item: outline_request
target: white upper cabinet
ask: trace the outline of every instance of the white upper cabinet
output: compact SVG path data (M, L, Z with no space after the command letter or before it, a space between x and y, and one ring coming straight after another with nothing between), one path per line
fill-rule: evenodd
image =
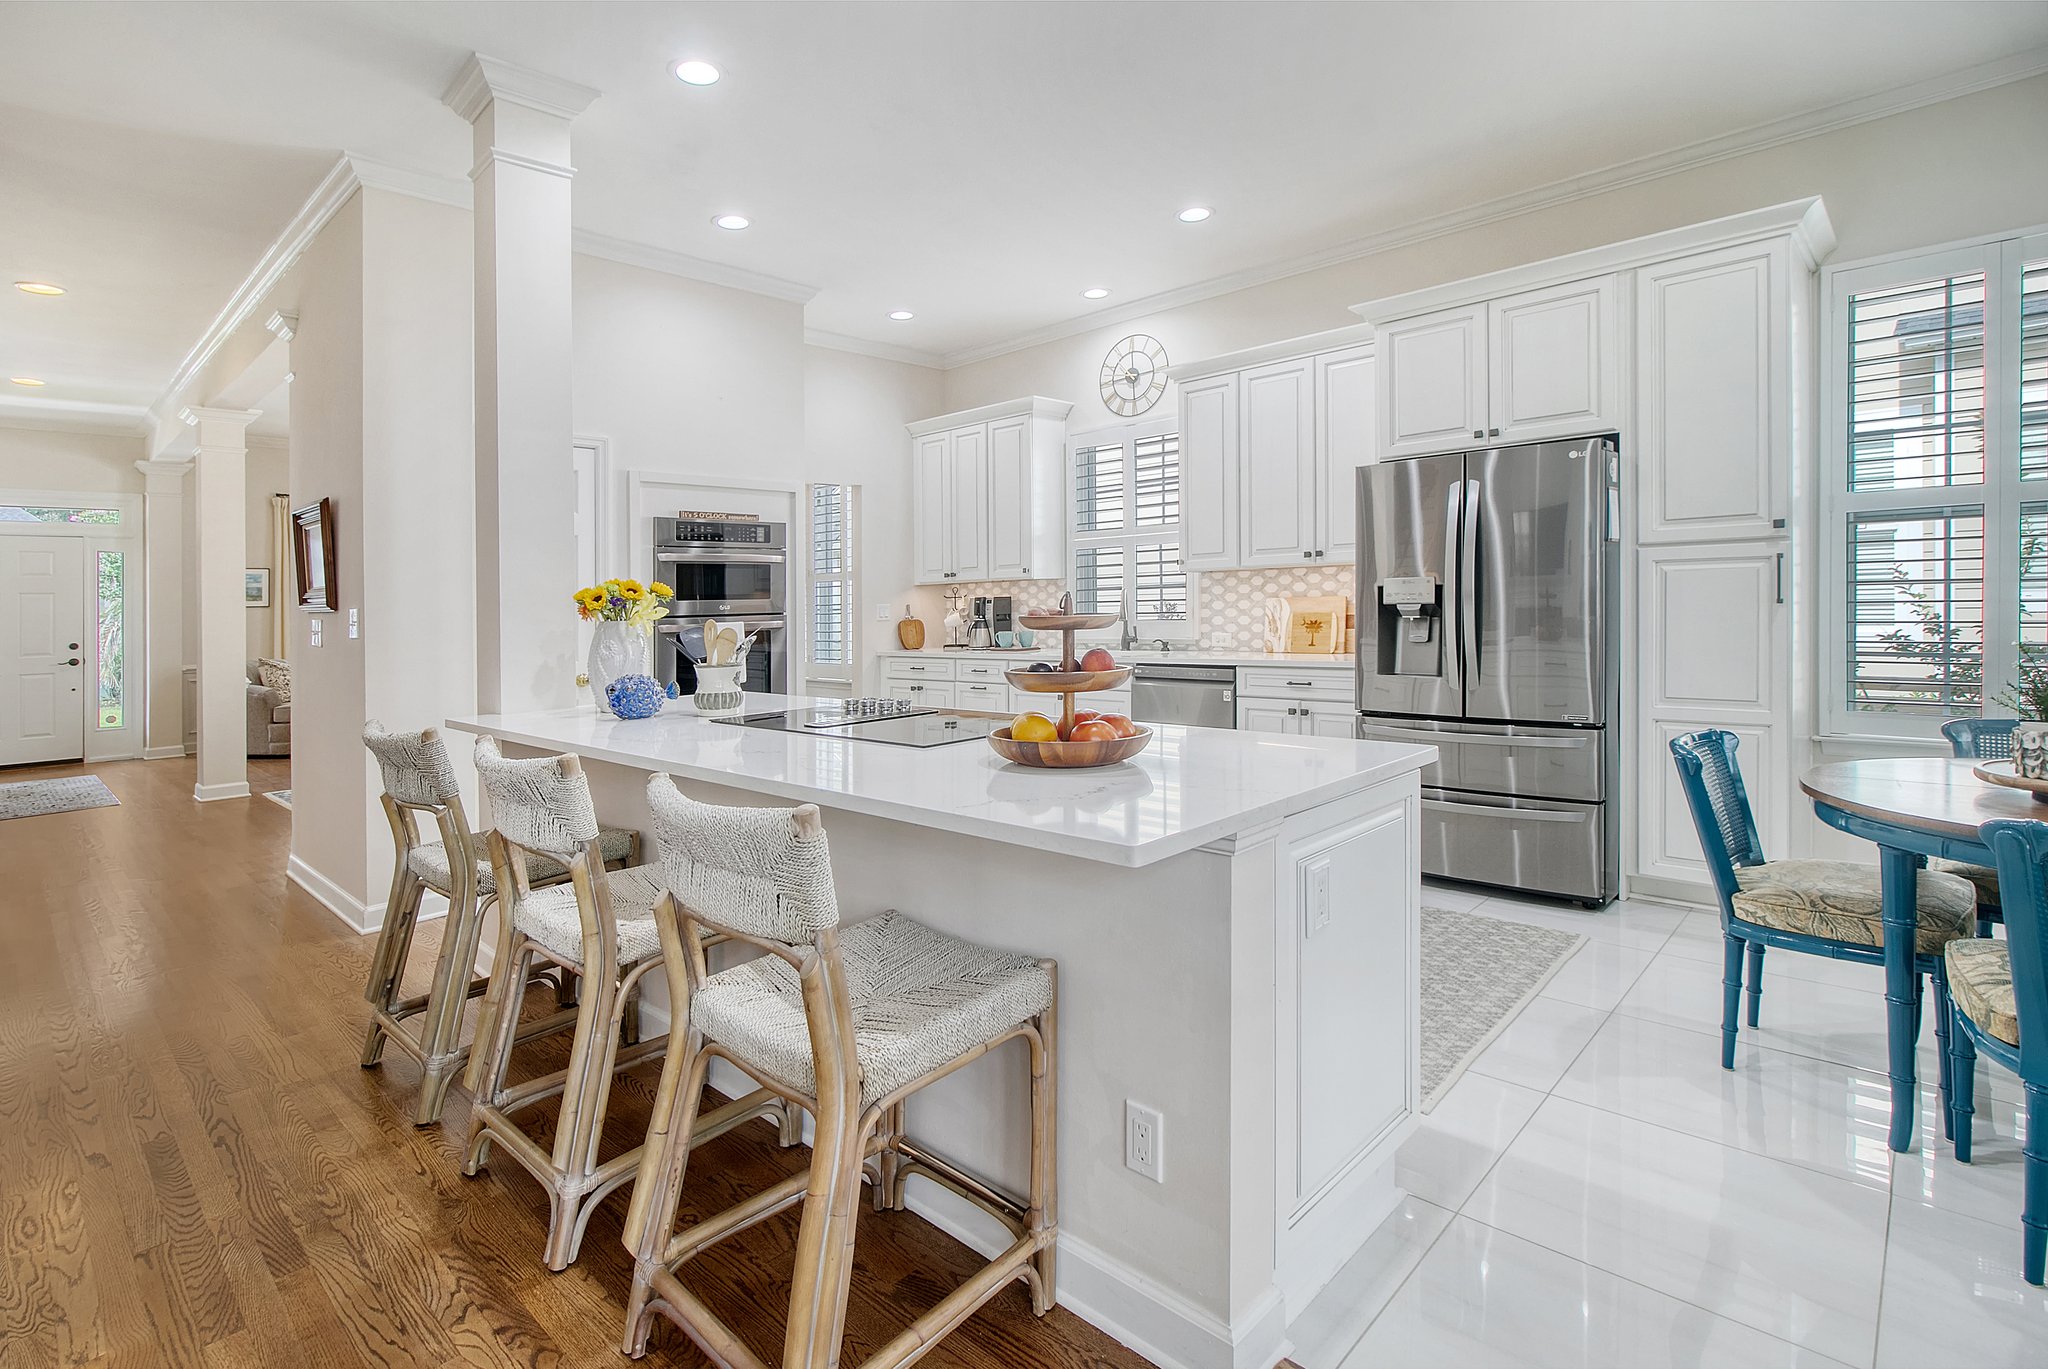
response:
M1486 307L1478 304L1398 321L1381 329L1377 343L1382 366L1382 459L1462 449L1484 440L1487 400L1486 363Z
M1781 240L1709 252L1643 268L1636 273L1638 430L1635 445L1638 539L1645 544L1781 536L1774 521L1787 517L1791 441L1789 247Z
M975 426L950 433L948 500L953 547L953 578L972 580L989 579L987 478L988 472L988 434L986 426Z
M1068 403L1036 397L912 423L914 579L920 584L999 579L1046 578L1062 575L1065 557L1064 440Z
M948 434L939 433L915 439L913 453L913 507L914 579L919 583L936 583L948 578L952 565L949 533L950 521L947 495L950 442Z
M1488 401L1487 442L1510 444L1619 428L1621 421L1621 358L1618 277L1612 276L1527 292L1491 301L1487 307Z
M1317 449L1320 468L1316 547L1325 563L1348 563L1356 561L1357 471L1374 463L1377 428L1374 348L1360 345L1315 357Z
M1533 441L1621 428L1623 411L1619 278L1607 275L1394 321L1379 330L1382 459Z
M1291 565L1316 560L1318 515L1313 364L1306 357L1248 370L1240 374L1241 435L1241 535L1239 564L1248 567Z
M1180 383L1182 515L1183 519L1183 559L1188 570L1225 569L1239 567L1239 376L1233 372Z

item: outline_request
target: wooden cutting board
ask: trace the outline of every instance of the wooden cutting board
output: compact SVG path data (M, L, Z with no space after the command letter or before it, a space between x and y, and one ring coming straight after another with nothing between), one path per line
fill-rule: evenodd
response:
M1340 595L1298 595L1270 598L1266 601L1264 647L1266 651L1305 654L1338 654L1343 650L1348 599Z
M919 650L923 648L926 638L926 628L921 620L909 615L906 609L906 614L897 624L897 634L901 647L907 650Z

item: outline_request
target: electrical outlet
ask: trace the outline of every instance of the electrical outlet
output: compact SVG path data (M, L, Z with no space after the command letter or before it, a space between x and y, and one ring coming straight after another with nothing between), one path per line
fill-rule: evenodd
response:
M1329 924L1331 916L1330 860L1323 858L1314 862L1308 869L1306 906L1304 910L1306 921L1305 936L1312 936Z
M360 638L358 609L352 608L347 611L347 637L352 640Z
M1163 1118L1157 1110L1127 1099L1126 1108L1126 1167L1156 1182L1163 1182L1162 1158L1163 1144Z

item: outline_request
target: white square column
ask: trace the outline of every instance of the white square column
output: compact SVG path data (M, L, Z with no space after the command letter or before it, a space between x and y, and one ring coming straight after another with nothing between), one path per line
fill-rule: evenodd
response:
M571 122L599 93L594 90L478 54L473 56L444 98L474 128L475 162L473 169L478 707L488 713L574 703L577 635L569 596L575 587L572 466Z
M199 435L193 473L198 659L198 773L193 796L202 801L248 797L246 726L246 612L243 602L243 574L246 563L246 428L261 412L241 409L185 408L179 415Z
M143 576L144 584L144 759L183 758L183 705L184 519L185 477L194 467L190 460L162 459L135 462L145 479Z

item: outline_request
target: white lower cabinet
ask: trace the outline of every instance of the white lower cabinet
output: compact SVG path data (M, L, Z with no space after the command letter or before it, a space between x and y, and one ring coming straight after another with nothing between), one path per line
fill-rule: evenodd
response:
M1789 583L1788 546L1781 541L1642 548L1638 563L1638 787L1637 874L1697 888L1709 880L1669 747L1672 739L1702 728L1724 728L1739 738L1737 757L1767 854L1790 855L1790 807L1798 801L1793 764L1789 607L1782 602Z
M1005 680L963 680L953 686L953 706L959 708L1009 713L1012 690Z
M949 708L956 707L954 692L955 687L952 683L894 680L884 681L887 697L936 708Z
M1345 670L1259 667L1239 669L1237 696L1237 726L1240 730L1349 739L1355 735L1355 702L1351 696L1352 674Z

